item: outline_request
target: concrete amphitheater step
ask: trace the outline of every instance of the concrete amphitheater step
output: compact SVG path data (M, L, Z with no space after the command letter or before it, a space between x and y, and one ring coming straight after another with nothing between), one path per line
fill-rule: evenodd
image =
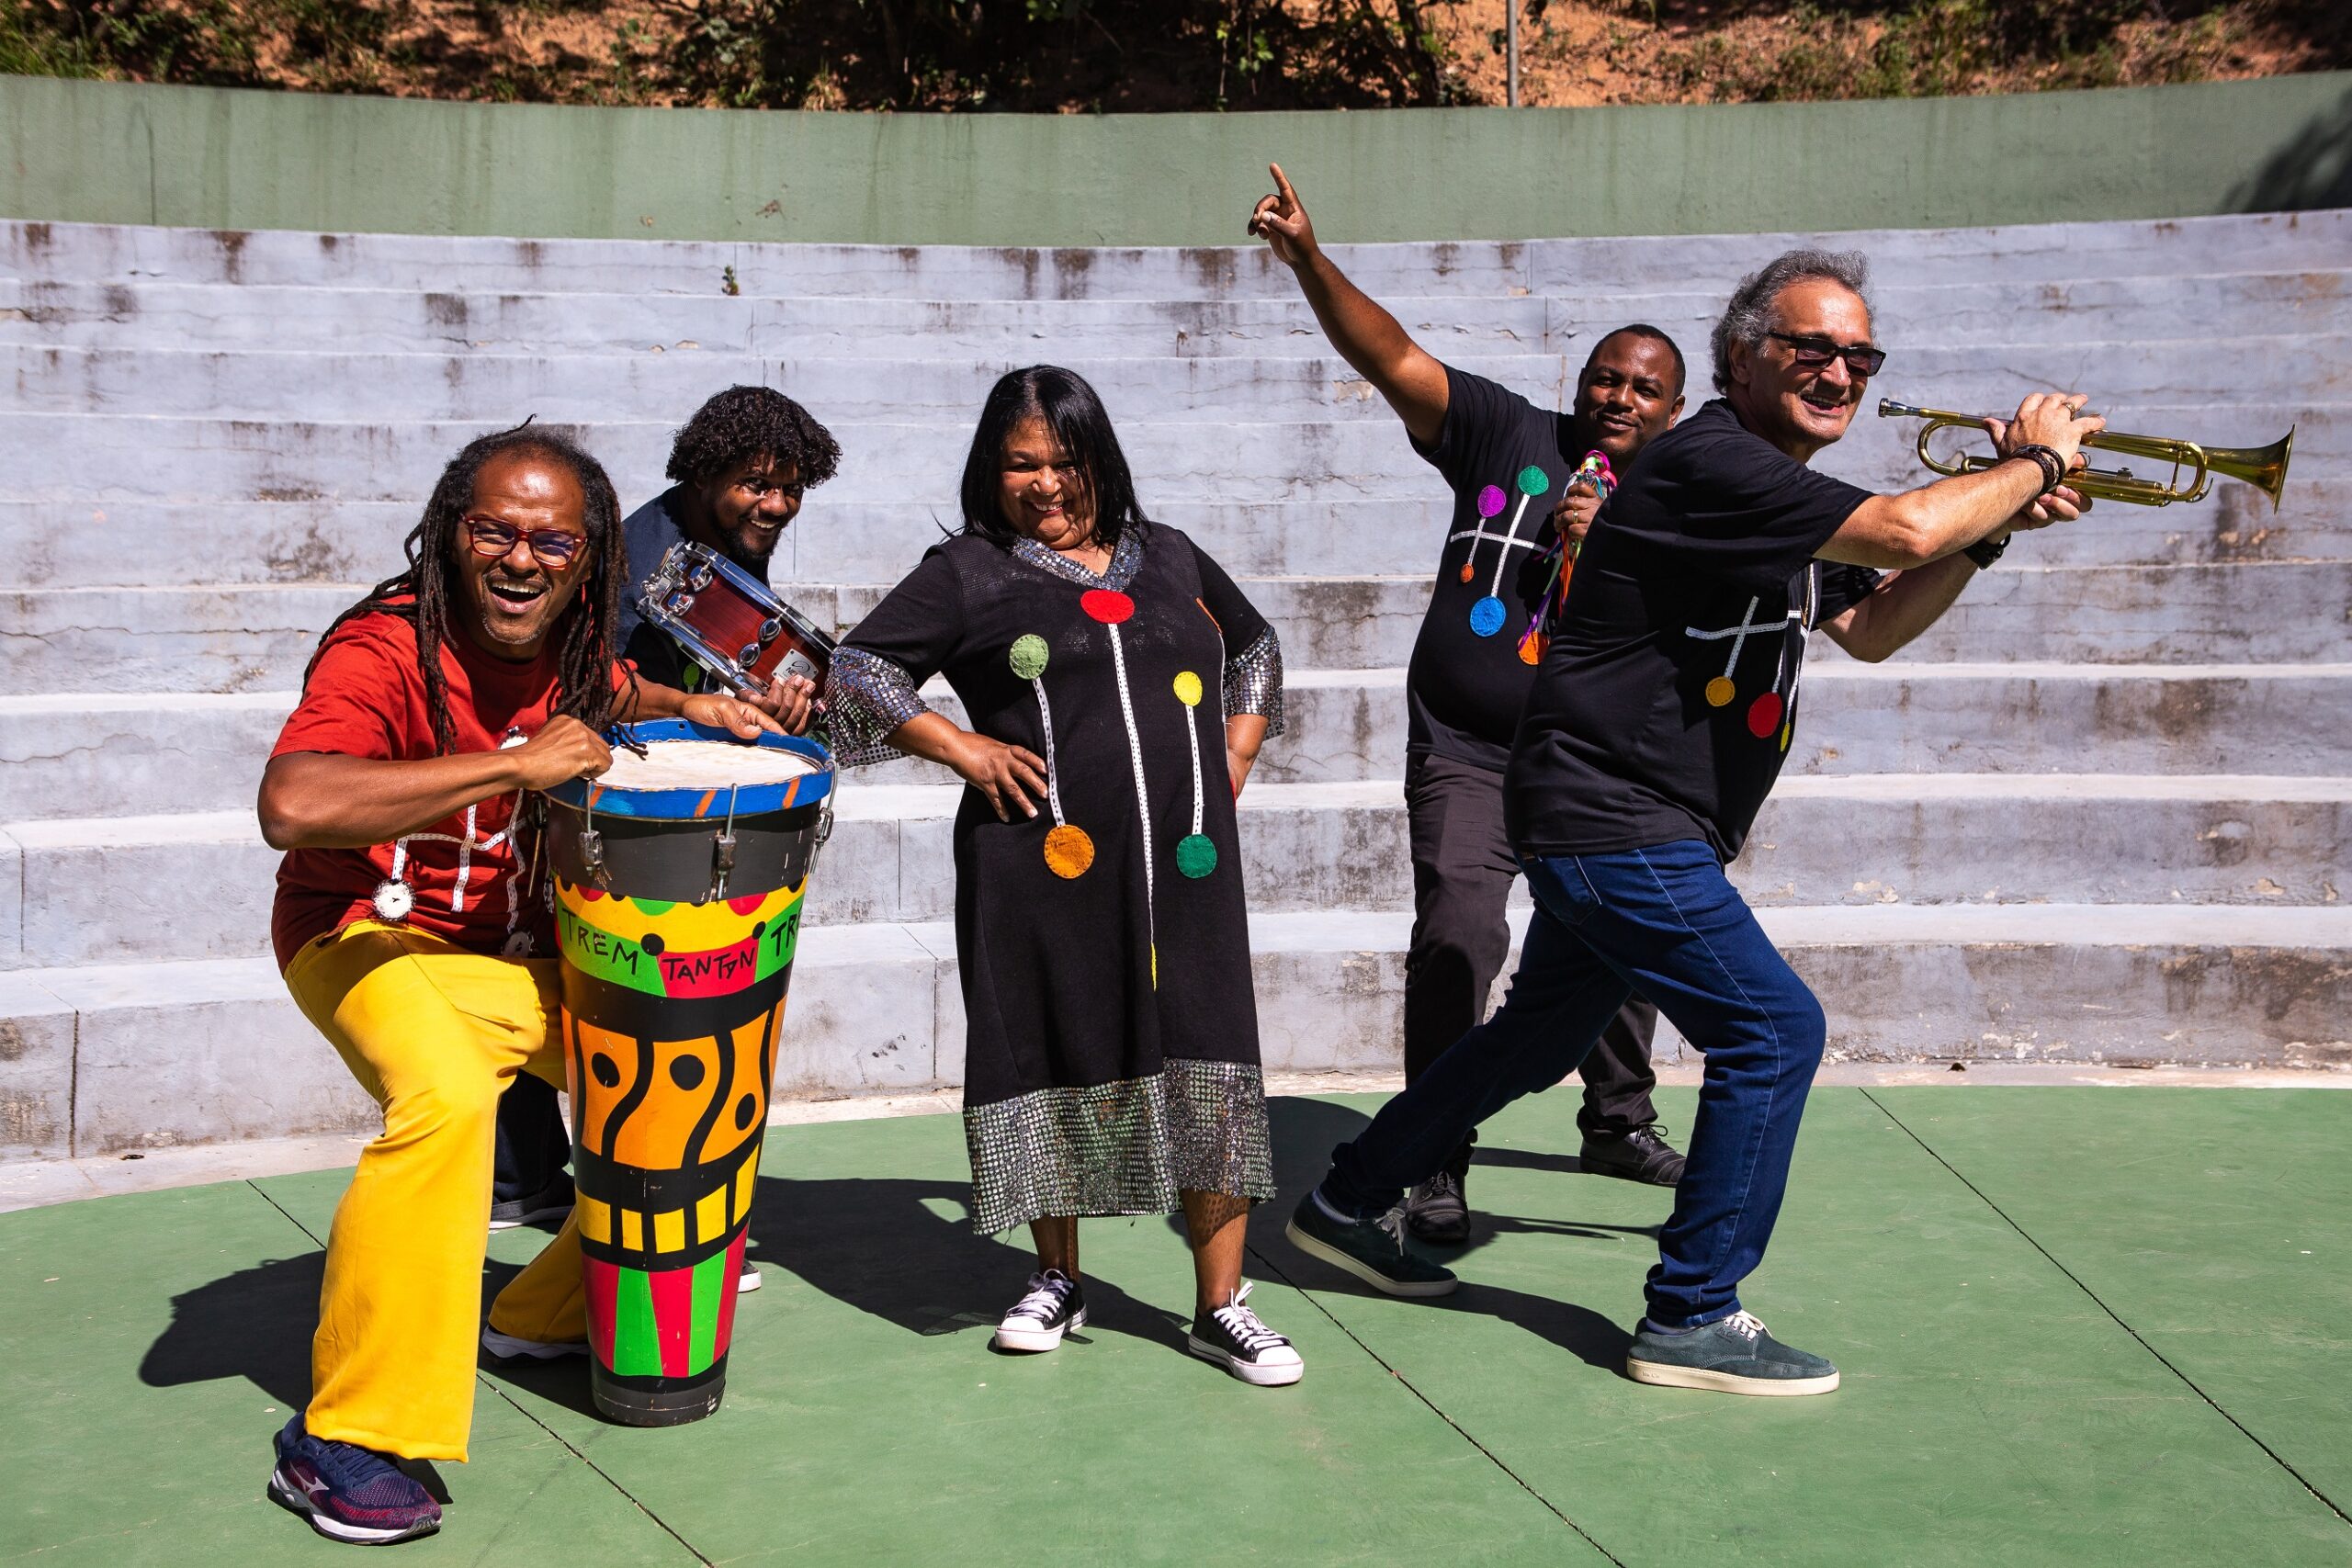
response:
M639 293L724 291L728 267L744 294L860 297L887 294L944 299L1289 298L1296 286L1262 246L1160 248L893 247L216 231L13 220L0 224L0 276L435 289L460 275L481 288ZM2075 280L2339 268L2352 241L2352 222L2342 209L2294 213L1962 229L1332 245L1335 259L1371 291L1409 293L1433 285L1467 293L1641 291L1667 272L1693 290L1720 294L1764 258L1798 243L1860 249L1871 257L1883 285L1979 284L1994 269L2018 287Z
M1845 1059L2156 1060L2191 1064L2335 1065L2351 1056L2352 982L2341 956L2352 943L2352 909L2031 907L1766 909L1763 921L1796 966L1829 1002L1831 1054ZM0 1032L17 1047L0 1067L0 1156L86 1156L180 1144L368 1128L375 1114L334 1055L293 1009L268 958L24 970L0 976ZM951 931L942 923L808 928L797 964L778 1093L900 1093L960 1081L963 1041ZM1274 1070L1395 1070L1406 914L1254 915L1251 923L1263 1060Z
M1755 902L1792 905L2081 902L2324 905L2338 897L2352 839L2352 779L2232 776L1884 774L1788 779L1760 816L1736 874ZM277 855L262 844L249 809L204 814L20 822L0 827L0 845L14 846L21 886L17 967L245 955L265 951ZM1409 909L1412 897L1407 826L1398 781L1376 779L1340 784L1255 784L1241 800L1241 851L1253 911ZM948 919L953 916L952 822L964 793L959 786L853 784L839 795L834 832L811 897L810 919L828 925ZM130 917L159 905L174 911L166 921Z
M799 362L1056 358L1317 356L1328 352L1322 332L1301 299L1010 301L499 292L470 284L461 292L170 284L106 285L62 277L0 283L0 341L68 351L300 351L481 357L482 353L633 354L680 349L784 357ZM1903 351L1981 345L2083 345L2087 353L2176 341L2192 321L2216 347L2352 332L2352 310L2341 271L2075 282L2025 292L1995 284L1879 290L1878 335ZM1702 348L1724 297L1696 292L1614 293L1588 290L1538 297L1418 291L1383 300L1421 346L1439 355L1583 355L1610 326L1636 319L1668 332L1691 353Z
M0 413L0 441L19 457L0 479L0 499L77 502L314 501L418 502L458 447L505 421L393 423L247 421L97 414ZM1285 404L1247 420L1123 420L1120 436L1147 506L1190 502L1263 502L1433 497L1431 472L1386 418L1294 419L1303 410ZM2163 434L2195 433L2221 446L2267 443L2300 424L2288 521L2305 514L2304 485L2352 476L2352 404L2142 405L2114 400L2104 408L2119 429ZM944 511L953 499L968 440L968 404L953 418L922 423L841 423L833 427L847 460L822 493L826 503L873 502ZM571 425L628 494L641 495L659 488L681 409L660 419ZM1865 417L1822 464L1824 469L1876 490L1913 488L1924 477L1912 450L1913 423ZM1990 406L1988 400L1955 396L1951 407Z
M1787 776L1962 771L1973 773L2248 773L2295 776L2352 775L2352 728L2340 720L2352 705L2352 665L2237 665L1938 664L1897 662L1881 666L1821 661L1809 673ZM249 811L265 758L296 697L290 690L227 694L83 694L0 697L0 820ZM1287 671L1287 731L1261 755L1260 783L1344 783L1396 775L1406 752L1405 671L1291 669ZM944 770L907 760L858 771L858 783L947 784ZM952 716L960 714L951 694L933 690L931 699Z
M1987 574L1905 653L1907 660L2033 661L2175 664L2342 661L2352 655L2352 561L2056 569L2006 565ZM364 591L360 583L286 583L182 587L0 590L0 684L16 691L254 691L297 686L322 627ZM1241 576L1239 585L1280 632L1286 661L1303 668L1383 668L1407 663L1429 600L1424 576ZM884 586L785 583L784 594L821 625L850 628L880 600ZM1843 658L1820 637L1823 661Z
M0 1033L21 1046L0 1068L0 1158L74 1153L365 1128L376 1114L334 1053L288 998L274 960L262 956L175 962L149 960L0 975ZM879 925L807 930L795 964L786 1042L778 1058L776 1094L831 1096L925 1089L961 1079L961 1007L953 985L952 932Z
M0 589L377 581L400 568L401 542L419 518L423 501L291 500L196 502L71 499L0 501ZM2278 513L2250 488L2231 484L2200 507L2103 507L2081 525L2042 531L2018 546L2011 566L2165 565L2352 558L2352 479L2307 479L2298 472L2288 508ZM1340 567L1352 573L1411 576L1434 570L1450 516L1442 480L1430 469L1418 491L1371 500L1152 502L1151 515L1188 533L1234 574L1293 577ZM958 516L952 493L925 503L847 501L818 490L781 544L772 570L778 581L888 582L902 575ZM658 471L620 481L624 506L634 505L664 483Z

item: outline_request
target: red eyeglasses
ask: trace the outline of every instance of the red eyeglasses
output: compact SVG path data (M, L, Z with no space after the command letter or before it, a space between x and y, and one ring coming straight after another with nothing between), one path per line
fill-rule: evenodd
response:
M556 529L522 530L502 521L484 517L467 517L464 522L471 549L477 554L489 558L501 558L511 553L518 540L527 540L531 554L540 563L558 571L564 568L587 546L585 536Z

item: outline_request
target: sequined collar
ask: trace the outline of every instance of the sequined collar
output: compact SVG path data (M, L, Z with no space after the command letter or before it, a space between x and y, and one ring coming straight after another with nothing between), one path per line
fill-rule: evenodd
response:
M1099 575L1033 538L1018 538L1012 547L1012 553L1028 563L1085 587L1125 591L1139 570L1143 558L1142 528L1132 525L1123 532L1105 570Z

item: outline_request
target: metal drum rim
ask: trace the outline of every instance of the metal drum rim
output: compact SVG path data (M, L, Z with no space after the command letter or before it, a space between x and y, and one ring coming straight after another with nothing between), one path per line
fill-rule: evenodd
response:
M834 780L833 760L823 744L806 738L764 733L749 742L729 730L684 719L645 720L616 727L619 733L641 744L683 739L714 740L790 751L813 762L811 772L780 783L703 788L641 789L604 785L593 780L571 780L544 791L549 799L565 806L616 817L663 820L698 820L732 814L740 818L812 806L829 797Z

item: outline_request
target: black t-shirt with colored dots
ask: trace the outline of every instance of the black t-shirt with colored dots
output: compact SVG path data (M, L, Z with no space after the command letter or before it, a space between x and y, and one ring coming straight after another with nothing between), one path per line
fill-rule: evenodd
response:
M1726 863L1736 856L1779 771L1792 734L1807 631L1868 596L1881 578L1869 569L1817 561L1814 556L1871 492L1807 468L1744 427L1720 399L1649 443L1632 463L1584 542L1562 614L1533 683L1507 773L1507 817L1512 841L1522 852L1543 855L1611 852L1699 837Z
M1414 448L1442 474L1453 494L1452 517L1432 593L1408 671L1408 754L1432 752L1499 773L1503 771L1541 652L1541 637L1531 636L1559 561L1550 514L1583 459L1569 414L1544 409L1490 380L1448 367L1449 407L1435 443Z

